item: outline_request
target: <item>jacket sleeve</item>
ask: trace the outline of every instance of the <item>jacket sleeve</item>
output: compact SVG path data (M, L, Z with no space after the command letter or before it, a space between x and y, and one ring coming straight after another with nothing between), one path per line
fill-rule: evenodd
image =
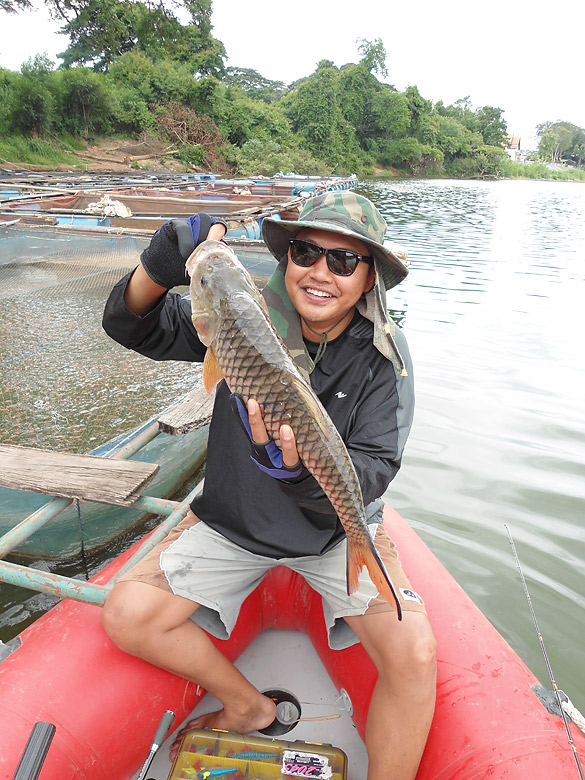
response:
M366 507L377 499L381 497L400 468L404 447L411 428L414 410L414 389L410 356L406 340L402 332L397 328L396 341L407 368L408 376L400 376L389 362L384 360L367 381L358 403L352 412L346 433L342 434L349 454L355 467ZM294 497L300 506L323 513L334 514L333 508L317 482L308 472L304 471L296 480L281 481L281 489Z
M102 322L102 326L108 335L123 346L155 360L179 360L193 362L202 362L206 349L199 339L192 323L190 301L177 292L166 292L152 311L143 316L136 315L125 305L124 294L132 273L125 276L114 286L105 306Z

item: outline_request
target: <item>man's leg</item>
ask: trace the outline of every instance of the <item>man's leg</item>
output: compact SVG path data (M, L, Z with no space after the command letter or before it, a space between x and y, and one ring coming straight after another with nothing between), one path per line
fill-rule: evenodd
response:
M378 679L372 695L366 727L366 744L369 762L367 780L414 780L426 742L434 711L436 690L436 666L435 641L426 615L420 612L403 611L403 620L398 622L395 610L345 618L370 656L378 671Z
M201 686L222 702L223 710L195 719L191 728L211 727L244 733L264 728L275 719L275 704L258 691L213 644L206 633L189 618L198 605L189 600L143 582L123 581L116 585L107 600L102 613L102 624L109 637L120 649Z

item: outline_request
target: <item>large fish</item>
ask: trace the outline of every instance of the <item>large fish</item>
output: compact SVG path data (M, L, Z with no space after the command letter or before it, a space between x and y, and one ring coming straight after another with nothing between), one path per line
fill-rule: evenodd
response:
M315 393L303 378L269 319L265 302L248 273L228 246L218 241L208 240L198 246L185 264L189 273L193 323L201 341L207 346L203 369L204 384L209 393L223 377L232 392L242 397L245 403L252 398L259 403L268 434L278 443L280 426L288 423L294 432L300 458L329 499L341 522L348 540L347 571L347 588L349 595L358 588L358 577L364 565L379 593L390 603L395 603L400 620L401 607L395 590L368 532L361 490L355 469L340 435Z

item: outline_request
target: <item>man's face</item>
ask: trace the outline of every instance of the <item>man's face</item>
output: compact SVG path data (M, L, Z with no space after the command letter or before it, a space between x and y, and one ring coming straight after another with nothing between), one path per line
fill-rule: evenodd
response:
M355 305L362 295L373 287L375 280L375 272L373 266L366 262L359 262L352 275L345 277L333 274L328 268L325 256L321 256L313 266L306 268L295 265L289 258L285 278L285 285L291 301L300 315L312 329L322 333L329 330L340 320L354 310ZM351 237L316 229L305 229L295 236L297 238L309 241L325 249L344 249L353 251L363 255L369 255L368 247L360 241ZM303 329L304 335L313 340L318 340L316 336ZM344 320L341 324L341 331L349 324ZM330 337L337 335L334 330Z

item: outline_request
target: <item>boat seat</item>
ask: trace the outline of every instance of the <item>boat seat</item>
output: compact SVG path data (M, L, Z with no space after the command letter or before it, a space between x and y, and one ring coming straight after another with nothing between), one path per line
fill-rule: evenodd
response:
M192 391L178 404L165 412L160 416L158 421L160 430L165 433L176 436L182 435L203 427L210 422L214 403L215 393L209 396L202 385Z
M0 445L0 487L49 495L126 506L132 505L159 470L158 464L96 456L73 454L12 445Z

